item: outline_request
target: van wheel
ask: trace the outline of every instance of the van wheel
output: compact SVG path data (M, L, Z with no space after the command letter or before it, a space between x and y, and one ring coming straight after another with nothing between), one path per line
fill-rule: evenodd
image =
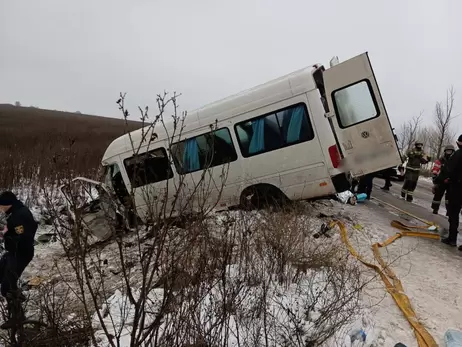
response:
M255 209L259 207L259 198L258 196L259 194L257 189L253 187L247 187L242 193L240 199L240 205L243 210L249 211Z
M258 186L254 186L246 188L241 195L240 202L241 208L245 210L251 210L266 207L272 207L281 208L288 204L290 201L279 189L273 186L269 185L262 185Z

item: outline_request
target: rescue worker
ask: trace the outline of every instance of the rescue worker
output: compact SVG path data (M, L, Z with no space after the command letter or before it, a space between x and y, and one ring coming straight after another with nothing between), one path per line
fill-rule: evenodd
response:
M0 211L7 215L7 224L6 228L2 233L4 241L4 247L6 251L0 260L0 273L1 293L7 300L7 305L10 312L15 300L24 300L24 296L19 293L17 282L23 272L34 256L34 239L38 225L29 209L9 190L0 194ZM15 319L10 314L10 319L0 326L3 329L8 329L15 325Z
M414 149L408 151L406 155L407 163L405 175L405 180L401 192L401 196L409 202L413 202L413 193L416 188L417 184L420 174L421 165L430 162L430 157L425 154L423 150L423 142L416 141Z
M446 192L446 200L445 198L446 211L448 207L447 192L447 183L444 183L447 178L447 171L445 167L448 160L454 152L456 148L452 145L445 146L443 156L435 161L432 170L432 180L434 185L432 190L434 194L434 197L431 206L434 214L438 214L439 209L441 201Z
M459 217L462 207L462 135L460 135L457 141L458 150L449 158L446 164L447 178L444 182L448 184L448 190L447 194L448 202L449 232L449 236L441 240L444 243L451 246L457 246L457 239L459 223ZM459 250L462 250L462 246L459 246Z
M360 177L358 188L358 193L365 193L367 196L367 200L370 200L373 184L374 175L373 173L362 176L361 179Z

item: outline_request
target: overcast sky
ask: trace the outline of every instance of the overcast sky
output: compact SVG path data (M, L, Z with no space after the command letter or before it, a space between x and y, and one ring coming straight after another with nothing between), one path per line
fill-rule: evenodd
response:
M341 61L368 50L393 126L398 127L401 122L424 110L428 121L432 117L435 101L444 99L447 87L453 84L456 91L456 111L462 113L462 19L462 2L458 0L410 0L402 1L340 0L336 1L286 0L179 0L175 1L135 0L84 0L74 1L52 0L0 0L0 103L20 101L23 105L73 111L115 117L119 116L115 102L120 91L128 92L129 106L153 104L156 93L164 90L182 92L181 108L190 110L314 63L322 63L327 67L332 56L337 55ZM462 131L462 116L454 124Z

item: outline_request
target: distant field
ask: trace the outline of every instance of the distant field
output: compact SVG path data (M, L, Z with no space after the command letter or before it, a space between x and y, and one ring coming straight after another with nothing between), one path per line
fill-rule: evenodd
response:
M25 107L18 107L11 105L0 104L0 188L11 188L21 183L35 181L40 185L49 179L53 180L71 175L84 175L94 177L98 174L98 170L102 156L107 146L112 140L128 131L134 130L142 127L140 122L131 122L127 125L122 118L116 119L64 112Z

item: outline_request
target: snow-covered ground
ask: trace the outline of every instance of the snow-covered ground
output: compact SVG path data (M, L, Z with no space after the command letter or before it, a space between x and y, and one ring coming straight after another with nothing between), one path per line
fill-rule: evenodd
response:
M426 183L433 185L433 181L431 177L420 176L419 179L420 180L425 182Z
M400 279L418 317L439 345L444 345L443 336L448 328L462 329L462 277L460 273L462 266L462 253L441 244L437 241L418 238L405 237L398 240L381 251L382 256L387 262ZM391 346L400 341L409 347L417 345L414 334L409 324L399 310L392 297L384 293L383 287L375 283L364 290L365 298L374 307L371 311L375 319L375 331L377 338L376 345ZM383 241L396 232L390 225L390 220L378 214L371 214L371 208L364 206L350 207L344 206L355 214L357 219L361 221L366 235L360 237ZM366 245L366 241L359 244Z
M461 296L462 280L460 273L462 266L462 258L459 254L449 251L434 241L412 238L404 238L381 250L381 254L401 280L415 310L420 320L439 344L443 346L443 335L448 328L462 329L462 300ZM361 311L353 313L355 318L323 345L327 346L392 346L400 341L409 347L418 346L412 329L374 272L364 267L363 277L370 281L363 291L361 297ZM350 237L354 247L364 257L372 261L373 257L370 247L373 243L383 241L396 232L390 225L390 220L374 212L370 207L360 204L353 206L328 200L306 205L310 215L305 220L309 235L318 231L322 223L329 219L315 217L320 213L345 222L350 232ZM315 328L309 317L304 317L299 305L303 301L301 288L313 285L313 278L323 278L323 271L308 271L300 286L272 286L269 295L274 299L267 309L272 312L273 319L272 326L276 328L280 322L295 318L303 321L302 328L315 333ZM46 279L56 278L58 269L61 273L72 272L64 257L59 242L37 245L35 258L23 275L24 279L40 276ZM108 262L107 280L114 293L106 306L101 310L112 313L109 317L120 317L120 307L127 304L121 285L112 274L110 267L117 267L116 260L112 260L116 251L116 244L109 244L104 248L103 256ZM33 207L34 216L42 222L38 235L51 232L52 227L44 223L45 219L43 206ZM331 238L309 239L309 243L339 242L338 229L329 231ZM219 288L211 288L210 295L203 300L204 312L212 305L214 296L219 295ZM356 340L351 343L351 335L358 337L359 328L363 330L366 336L365 341ZM240 273L230 265L227 272L232 280ZM162 299L163 292L158 290L153 293L152 301L157 302ZM124 312L125 321L130 321L131 312L129 308ZM129 336L129 329L123 332L125 344ZM230 346L237 345L236 339L230 339ZM245 301L241 304L245 307L251 306L251 302ZM231 320L229 324L231 331L235 323ZM222 217L218 213L215 218L219 222ZM278 341L277 330L274 336L274 341ZM120 322L115 321L114 326L121 326ZM320 314L314 309L313 316ZM95 319L95 328L99 323ZM261 294L256 291L255 297Z

